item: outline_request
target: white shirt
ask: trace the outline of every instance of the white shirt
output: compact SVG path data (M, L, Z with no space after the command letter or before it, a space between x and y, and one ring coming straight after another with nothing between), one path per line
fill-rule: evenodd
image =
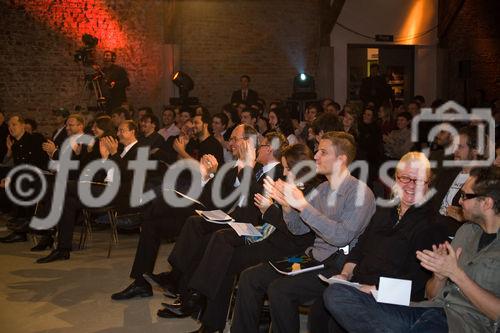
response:
M166 128L163 128L158 131L159 134L163 136L166 141L170 136L175 136L180 134L180 129L173 123L170 127Z
M128 145L124 147L124 148L120 156L122 159L127 153L138 141L136 139L135 141ZM106 182L112 182L113 180L114 172L114 168L107 170L107 174L104 180Z
M466 173L460 172L456 177L447 193L442 202L439 211L440 215L447 216L447 207L448 207L452 204L453 200L457 193L462 187L465 182L468 178L470 173Z

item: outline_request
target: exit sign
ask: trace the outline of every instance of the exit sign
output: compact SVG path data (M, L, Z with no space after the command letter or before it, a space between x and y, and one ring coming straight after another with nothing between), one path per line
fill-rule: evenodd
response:
M383 42L393 42L394 40L394 36L392 35L386 35L376 34L375 37L376 41Z

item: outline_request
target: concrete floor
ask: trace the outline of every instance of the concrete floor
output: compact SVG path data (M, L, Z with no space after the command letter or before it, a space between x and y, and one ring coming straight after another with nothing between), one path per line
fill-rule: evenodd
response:
M154 289L154 297L121 301L112 301L109 295L123 289L131 282L128 277L139 235L119 235L120 242L113 250L110 259L106 259L109 230L95 232L86 249L72 252L70 260L60 261L47 264L37 264L33 262L38 258L45 255L49 252L38 253L30 252L31 241L11 244L0 244L0 332L13 333L44 332L48 333L123 332L187 332L197 329L199 324L190 318L182 319L166 319L157 317L156 313L166 299L159 289ZM168 244L161 246L156 272L170 269L164 259L173 246ZM8 233L4 221L0 221L0 237ZM74 234L79 236L79 228Z
M58 261L46 264L36 264L35 260L50 252L30 252L32 241L10 244L0 244L0 332L5 333L84 333L88 332L117 333L191 332L199 327L198 323L191 318L179 319L166 319L157 317L156 312L167 299L162 294L161 289L154 287L154 296L149 298L134 299L126 301L112 301L110 295L123 289L131 283L129 276L139 236L119 234L119 244L113 247L111 258L106 258L110 230L94 231L93 236L86 249L72 252L70 260ZM162 244L154 272L170 270L166 258L174 244ZM0 236L8 235L9 231L5 227L5 220L0 215ZM301 316L301 332L306 332L306 316ZM79 237L80 229L78 226L75 230L75 243Z

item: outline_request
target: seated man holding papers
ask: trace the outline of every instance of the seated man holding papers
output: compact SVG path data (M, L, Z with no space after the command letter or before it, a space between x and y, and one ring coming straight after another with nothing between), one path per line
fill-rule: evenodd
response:
M195 207L209 210L220 209L228 213L237 222L257 223L260 219L260 213L251 201L251 197L262 189L262 181L266 174L275 177L282 177L282 166L278 163L273 163L264 169L260 164L256 165L255 148L257 132L252 127L245 125L239 125L233 131L230 142L230 148L237 161L233 162L223 173L217 172L219 166L214 156L206 155L201 158L200 171L202 175L202 183L203 189L199 201L204 207L199 204L193 205L183 209L170 207L171 217L185 216L186 209L193 215ZM155 217L154 221L165 223L148 223L144 224L130 276L134 279L133 283L123 291L113 294L112 298L116 300L127 299L138 296L152 296L152 286L142 277L146 272L150 277L176 293L180 286L182 273L194 270L203 253L212 233L217 230L229 227L224 224L211 223L197 215L187 219L183 226L177 242L168 260L173 268L172 272L156 275L152 274L158 251L161 236L166 230L170 230L169 219L164 217ZM216 195L223 199L227 199L235 190L247 187L249 193L233 193L231 200L222 203L215 200L212 196ZM248 199L244 200L245 195Z

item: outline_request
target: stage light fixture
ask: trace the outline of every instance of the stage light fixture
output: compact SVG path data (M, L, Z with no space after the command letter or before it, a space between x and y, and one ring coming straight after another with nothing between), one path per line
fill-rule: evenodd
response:
M300 73L295 76L293 84L293 93L292 98L300 100L311 99L316 99L315 85L314 81L314 77L309 75L305 73Z
M189 93L194 87L194 82L192 78L187 74L181 71L177 71L172 77L172 81L179 89L179 97L174 97L170 98L170 105L181 105L188 106L200 104L198 98L194 97L189 97Z
M177 71L174 75L172 79L172 81L179 89L179 94L181 98L188 98L189 94L190 91L193 90L194 86L194 82L189 75L181 71Z

